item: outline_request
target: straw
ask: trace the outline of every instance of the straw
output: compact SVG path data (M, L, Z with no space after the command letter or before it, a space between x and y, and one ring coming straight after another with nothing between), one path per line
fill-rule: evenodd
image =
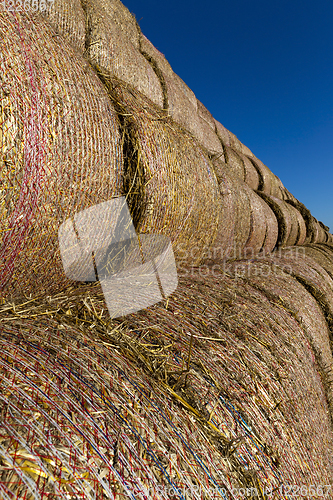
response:
M163 107L163 94L159 79L151 65L140 51L139 33L135 19L121 3L117 2L117 9L110 8L110 2L103 0L96 2L92 0L85 0L83 3L89 35L86 41L86 56L94 67L99 69L106 75L119 78L132 85L161 107Z
M143 499L178 498L191 499L243 498L240 488L257 488L259 499L267 487L280 491L279 498L287 498L280 486L284 484L329 484L331 471L332 436L323 386L319 376L307 330L278 301L274 301L239 277L234 279L215 267L204 277L201 268L188 268L186 276L181 276L177 291L168 300L125 318L109 321L98 285L78 286L64 294L47 298L26 299L23 303L5 303L1 311L1 395L3 402L1 439L2 471L0 486L9 495L18 494L29 500L37 491L40 498L134 498Z
M2 68L4 94L2 104L6 112L0 118L3 137L0 206L0 296L22 296L22 292L29 293L52 293L69 284L69 280L64 276L58 242L58 229L61 223L79 211L122 194L122 152L120 146L119 122L114 109L100 81L85 60L63 40L61 46L52 29L40 18L5 11L1 13L0 24L3 57Z
M129 150L136 152L136 156L127 167L129 186L134 178L137 182L135 190L138 195L133 200L129 199L129 205L137 211L134 219L137 232L147 234L164 234L171 239L176 258L189 263L199 263L203 257L206 248L210 247L216 236L217 228L220 218L222 202L213 168L209 158L194 138L137 90L116 79L111 79L101 76L112 100L118 111L124 117L123 130L127 133Z
M83 53L85 49L85 15L82 6L81 0L54 0L51 2L48 1L44 2L45 10L41 10L42 16L46 18L50 25L54 28L55 32L59 34L67 40L70 44Z

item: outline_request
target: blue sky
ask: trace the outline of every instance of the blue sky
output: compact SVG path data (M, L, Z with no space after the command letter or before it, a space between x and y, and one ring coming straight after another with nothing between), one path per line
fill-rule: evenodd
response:
M333 4L332 0L270 0L213 0L205 2L193 0L123 0L124 4L135 14L143 32L166 57L176 73L181 77L216 118L233 133L280 178L286 187L309 208L314 216L333 229Z

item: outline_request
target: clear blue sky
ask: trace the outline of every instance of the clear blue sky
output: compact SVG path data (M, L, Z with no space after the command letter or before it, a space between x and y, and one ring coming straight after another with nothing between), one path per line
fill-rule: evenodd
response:
M246 145L278 176L289 190L310 209L314 216L333 229L333 0L327 0L213 0L204 2L193 0L123 0L124 4L135 14L143 32L166 57L176 73L182 78L214 116Z

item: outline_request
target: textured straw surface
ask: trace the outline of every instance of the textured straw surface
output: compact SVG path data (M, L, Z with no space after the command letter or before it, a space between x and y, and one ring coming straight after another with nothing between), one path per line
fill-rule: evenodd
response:
M305 206L305 205L300 202L295 198L290 196L289 197L290 193L287 193L286 199L287 203L296 208L301 214L305 222L306 228L306 237L303 243L316 243L318 236L318 231L316 223L314 218L309 210Z
M59 48L58 39L43 21L12 13L2 12L0 17L1 63L1 72L4 76L1 97L0 133L2 137L1 146L0 209L0 295L30 293L44 291L49 294L68 282L62 271L57 234L60 223L82 209L107 200L121 192L122 158L117 116L100 81L85 61L75 54L65 42Z
M263 162L254 156L250 158L250 159L254 166L257 170L259 177L259 190L263 191L264 193L269 195L271 194L273 174L266 165L263 164Z
M211 274L198 269L185 269L176 293L167 301L118 321L109 322L103 310L106 306L93 285L86 287L84 295L77 289L67 298L59 294L48 301L2 306L0 377L2 405L0 434L2 462L1 491L9 495L18 491L27 499L33 499L36 489L42 498L147 498L155 500L163 498L204 499L243 499L239 488L257 488L259 498L268 487L277 489L278 498L287 498L282 485L330 484L332 471L329 462L332 451L332 438L325 389L319 376L315 350L310 341L311 332L292 315L278 300L270 302L267 297L270 286L261 292L241 278L232 279L216 268ZM306 302L321 327L320 313L310 301ZM292 288L288 288L283 297L289 297ZM29 308L33 319L25 319Z
M238 154L234 149L228 146L224 146L224 152L225 160L230 169L235 176L242 181L246 180L245 179L245 171L244 164L241 158Z
M325 244L308 244L303 247L306 255L310 257L314 260L325 269L328 274L333 278L333 253L327 249Z
M84 6L87 18L88 35L86 54L93 65L101 70L104 74L117 77L132 85L161 107L163 107L163 94L160 82L151 65L141 53L139 49L139 35L135 19L126 15L127 9L123 6L117 10L113 10L109 8L111 2L106 0L84 0ZM125 11L124 15L120 16L118 10ZM121 22L125 17L124 24Z
M319 371L325 384L326 397L333 417L333 382L332 378L333 362L329 330L324 313L322 309L325 299L319 303L313 295L307 291L307 287L311 289L314 283L317 287L320 280L331 300L333 288L329 290L332 281L322 268L320 278L313 267L321 268L311 259L301 258L293 252L292 256L287 257L277 252L278 256L242 261L235 261L227 268L231 275L241 277L253 286L267 295L271 302L275 301L288 310L295 318L303 328L314 353Z
M230 170L228 165L218 159L214 159L213 164L222 197L222 215L216 238L213 243L213 247L208 253L209 260L230 259L238 258L245 255L249 258L257 253L262 249L268 252L273 250L277 241L278 229L277 221L275 215L265 202L244 183L239 180Z
M49 1L45 1L46 10L42 11L42 15L47 18L54 30L69 41L72 46L76 47L79 51L83 52L85 48L85 16L81 0L55 0L50 3Z
M110 90L110 97L114 99L114 104L127 120L123 125L130 135L131 147L137 152L137 156L128 167L132 180L136 177L138 182L136 190L140 193L135 202L135 208L139 212L137 229L141 233L161 233L171 238L176 257L191 263L198 262L203 256L205 247L209 247L214 239L221 211L221 199L216 178L210 161L193 137L174 122L161 110L136 90L126 86L118 80L105 82Z
M230 169L230 165L226 164L219 159L214 159L213 164L215 172L220 188L223 209L226 213L225 217L222 211L221 225L219 225L216 238L213 243L213 247L209 253L209 255L213 260L221 258L228 259L238 257L243 254L244 248L249 238L251 229L251 204L248 192L249 188L245 183L240 181L234 173Z
M280 199L270 196L260 191L256 191L262 198L270 207L273 211L277 219L279 228L277 244L278 246L282 246L291 245L295 243L297 237L298 225L296 220L297 225L293 232L297 234L291 237L290 238L292 227L292 219L288 204Z
M259 176L258 172L252 163L247 156L241 153L238 153L244 165L245 179L246 184L254 190L257 190L259 186Z

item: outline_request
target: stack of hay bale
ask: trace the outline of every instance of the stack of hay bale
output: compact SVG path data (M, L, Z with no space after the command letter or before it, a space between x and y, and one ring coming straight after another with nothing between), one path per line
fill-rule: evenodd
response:
M0 12L1 101L0 258L1 401L0 456L0 492L4 498L236 498L243 498L247 489L255 489L260 499L274 489L277 498L287 498L286 484L306 487L305 496L322 495L311 486L332 484L333 420L332 338L333 326L333 236L254 154L214 118L170 66L163 55L143 35L134 18L119 0L55 0L42 14ZM172 240L180 284L172 296L151 307L117 320L109 317L100 284L77 284L64 275L58 241L58 229L63 222L81 211L118 196L126 196L137 233L164 234Z

